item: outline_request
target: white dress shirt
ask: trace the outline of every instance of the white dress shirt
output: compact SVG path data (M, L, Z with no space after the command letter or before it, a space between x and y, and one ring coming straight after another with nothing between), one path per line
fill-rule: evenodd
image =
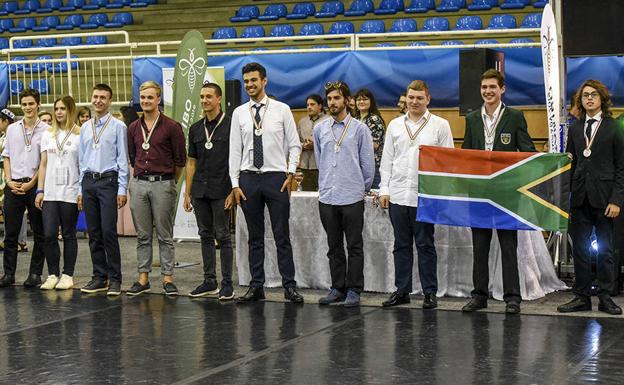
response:
M255 108L250 108L258 104L252 101L243 104L235 109L232 116L230 143L229 171L233 189L239 186L240 171L283 172L295 173L301 152L301 145L293 115L288 105L265 96L261 102L263 106L260 110L262 133L263 155L264 163L259 171L253 164L253 145Z
M409 119L407 114L393 119L388 125L380 167L381 181L379 195L390 195L390 201L395 204L405 206L417 207L418 201L418 183L419 145L427 145L454 148L452 133L448 121L427 111L419 121L415 123ZM413 135L417 130L428 116L428 121L416 138L413 147L405 126L407 124Z
M26 133L30 138L31 151L26 151L26 140L24 137L24 119L10 124L7 129L5 144L2 154L3 158L10 158L11 174L11 179L33 178L39 169L41 140L43 133L50 127L40 119L33 131L28 129Z
M600 125L602 118L602 110L601 110L592 117L591 117L587 115L586 116L584 124L583 133L584 135L587 128L587 121L591 119L597 120L596 121L592 126L591 130L592 129L591 133L593 137L596 130ZM591 140L591 136L589 139Z

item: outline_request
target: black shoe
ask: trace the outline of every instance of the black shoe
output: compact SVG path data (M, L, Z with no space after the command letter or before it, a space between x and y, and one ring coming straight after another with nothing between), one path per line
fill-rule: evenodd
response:
M298 293L295 287L289 287L284 289L284 298L289 301L295 303L301 303L305 302L303 296Z
M150 283L148 282L144 285L143 285L138 281L133 284L131 288L127 290L126 294L130 296L134 296L149 292L151 290L150 287Z
M108 290L108 286L105 280L102 280L97 278L93 278L88 284L81 288L81 292L91 294L99 292L107 291Z
M265 296L264 291L262 286L257 286L259 287L249 287L248 291L241 297L237 298L237 303L242 303L253 302L265 299Z
M168 296L174 296L179 294L178 290L174 283L172 282L164 282L163 285L163 293Z
M335 303L343 302L345 298L345 296L341 291L334 288L331 288L329 293L326 296L319 299L319 305L329 305Z
M422 309L433 309L437 308L437 298L435 294L425 294L422 307L424 308Z
M592 311L592 306L591 302L589 298L584 298L577 296L567 303L562 305L558 306L557 311L563 313L575 312L582 311Z
M610 296L606 296L599 299L599 301L598 310L612 315L621 315L622 313L622 309L617 305L613 301Z
M217 284L213 281L205 281L196 288L188 296L195 298L200 297L204 297L214 295L218 295L219 291Z
M12 275L8 275L4 274L0 280L0 287L7 287L13 285L15 282L15 277Z
M41 279L40 275L34 274L30 274L26 280L24 281L23 286L27 288L32 288L40 286L42 282Z
M119 296L121 293L121 283L117 281L111 281L108 288L107 292L107 296Z
M511 302L509 302L506 304L505 313L510 314L519 314L521 310L520 305L520 303L513 301Z
M473 312L482 309L487 308L487 300L483 300L474 298L472 298L462 309L463 312Z
M383 302L382 301L382 306L385 307L391 307L399 305L404 304L410 303L410 299L409 294L404 294L400 293L397 291L392 294L389 298L389 299Z

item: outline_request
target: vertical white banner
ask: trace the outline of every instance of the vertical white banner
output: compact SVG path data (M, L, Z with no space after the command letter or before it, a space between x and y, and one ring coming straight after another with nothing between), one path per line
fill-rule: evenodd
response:
M563 152L565 144L564 135L564 129L560 123L561 103L560 79L559 56L559 49L555 18L550 4L546 4L543 11L540 35L543 63L546 106L547 112L549 140L549 152Z

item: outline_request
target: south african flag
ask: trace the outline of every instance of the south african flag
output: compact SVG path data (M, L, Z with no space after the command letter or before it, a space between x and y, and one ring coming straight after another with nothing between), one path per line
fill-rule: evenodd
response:
M417 220L431 223L461 226L517 230L532 230L563 231L567 229L569 214L570 172L571 164L566 154L550 153L507 152L453 149L429 146L421 146L419 160L419 192Z

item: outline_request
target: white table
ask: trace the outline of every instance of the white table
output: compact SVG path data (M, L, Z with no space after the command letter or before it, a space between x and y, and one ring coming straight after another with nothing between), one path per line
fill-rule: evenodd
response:
M327 239L318 214L318 192L294 192L291 197L290 230L298 288L328 289L331 284L327 254ZM436 225L435 242L438 258L438 296L469 297L472 289L472 242L470 228ZM375 206L367 197L364 216L365 291L380 292L394 292L393 232L387 211ZM518 231L518 255L519 273L522 298L528 300L540 298L553 291L565 289L566 285L557 277L542 234L534 231ZM236 229L236 253L239 281L240 285L248 285L251 279L248 261L248 236L246 223L242 210L238 207ZM273 239L268 211L265 211L265 286L270 287L281 287L281 277L278 270L275 244ZM494 233L490 255L490 289L495 299L503 299L502 283L501 254L497 238ZM415 293L421 293L417 262L415 258L413 273L413 288Z

